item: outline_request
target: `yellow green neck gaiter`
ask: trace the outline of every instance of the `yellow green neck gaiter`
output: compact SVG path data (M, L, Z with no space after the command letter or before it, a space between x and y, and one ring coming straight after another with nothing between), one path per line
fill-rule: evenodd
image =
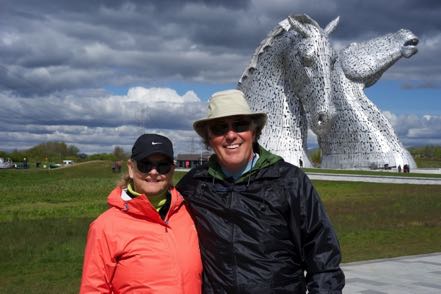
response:
M146 195L148 199L155 209L159 212L160 209L166 204L167 200L167 190L158 195L152 196L150 196ZM130 194L135 197L140 196L141 194L137 192L132 188L131 184L128 184L127 189Z

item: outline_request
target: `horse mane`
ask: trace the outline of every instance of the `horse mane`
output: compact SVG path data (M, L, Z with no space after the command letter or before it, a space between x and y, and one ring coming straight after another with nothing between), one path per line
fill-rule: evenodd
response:
M267 48L271 47L275 38L284 32L291 30L291 25L288 18L292 18L303 24L310 24L320 29L321 29L317 22L307 15L303 14L301 15L294 15L290 16L278 23L278 25L271 31L267 35L261 42L257 48L256 48L254 53L249 64L245 69L238 83L239 85L251 74L253 70L257 68L257 64L261 55L261 54L265 52Z

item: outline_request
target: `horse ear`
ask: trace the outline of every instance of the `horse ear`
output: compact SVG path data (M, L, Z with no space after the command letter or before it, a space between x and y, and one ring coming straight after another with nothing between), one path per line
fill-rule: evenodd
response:
M299 33L305 38L307 38L310 36L308 32L307 32L302 24L291 16L288 16L288 20L291 25L291 28L298 32Z
M299 15L295 15L292 17L301 23L305 24L307 23L312 25L316 27L321 29L320 25L312 18L309 15L305 14L301 14Z
M324 32L328 37L329 35L333 30L334 32L335 27L338 25L339 21L339 16L332 21L325 27Z

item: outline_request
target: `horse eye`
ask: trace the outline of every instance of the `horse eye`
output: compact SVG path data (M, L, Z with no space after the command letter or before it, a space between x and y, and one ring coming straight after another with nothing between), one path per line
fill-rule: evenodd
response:
M330 65L331 69L334 69L334 66L337 60L337 56L332 56L330 60Z
M305 56L302 58L302 62L303 66L307 67L311 67L313 64L313 58L310 56Z

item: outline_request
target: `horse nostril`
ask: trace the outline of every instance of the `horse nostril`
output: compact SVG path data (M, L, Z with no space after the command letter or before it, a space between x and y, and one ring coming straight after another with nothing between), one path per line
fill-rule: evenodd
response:
M419 42L420 41L416 38L414 38L405 42L404 46L416 46Z
M326 115L324 114L319 114L318 117L317 122L318 126L320 126L325 123L326 119Z

